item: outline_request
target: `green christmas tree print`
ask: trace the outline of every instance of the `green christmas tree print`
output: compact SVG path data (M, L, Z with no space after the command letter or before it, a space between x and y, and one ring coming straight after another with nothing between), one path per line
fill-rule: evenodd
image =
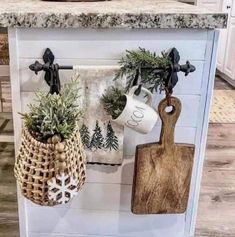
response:
M85 148L89 148L90 146L90 133L88 127L84 124L83 124L79 131L80 131L81 139L83 144Z
M107 126L107 134L105 140L105 148L110 150L111 152L112 148L114 150L118 150L119 146L118 144L118 140L117 136L116 136L111 124L110 120Z
M104 139L102 135L101 129L99 125L98 121L96 121L96 125L94 130L93 130L94 132L91 139L90 145L90 149L95 148L96 150L98 149L102 149L104 146Z

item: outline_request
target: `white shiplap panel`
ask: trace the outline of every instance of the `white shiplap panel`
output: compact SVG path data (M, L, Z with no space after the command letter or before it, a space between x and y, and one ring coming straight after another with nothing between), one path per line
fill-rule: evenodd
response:
M169 39L169 40L142 40L125 40L113 41L109 40L105 41L51 41L46 40L44 41L25 41L19 42L19 46L20 58L40 58L43 54L46 48L49 47L53 52L57 58L67 58L90 59L120 59L124 55L126 50L137 50L139 47L147 49L158 54L173 47L176 47L180 53L182 59L197 60L204 60L204 56L206 47L206 41L197 41L195 40L191 42L190 41Z
M28 208L29 220L28 219L29 232L53 233L68 234L78 234L87 236L91 235L114 236L144 237L142 236L155 237L161 237L165 236L176 237L183 237L185 214L173 215L135 215L131 213L125 212L105 211L87 210L71 209L73 208L66 209L53 207L37 207L35 208Z
M195 140L196 126L198 117L198 113L200 100L200 96L190 95L182 95L178 96L181 100L183 105L182 112L176 127L175 134L175 141L178 143L185 143L194 144ZM155 127L149 134L145 135L138 133L127 128L125 129L124 144L124 155L131 156L135 154L136 145L145 143L150 142L158 142L161 128L161 123L160 118ZM28 111L27 104L34 99L34 92L22 92L21 95L22 111L24 112ZM163 95L158 95L155 103L157 104L160 100Z
M175 135L175 141L178 143L190 143L194 144L195 140L196 127L200 100L200 96L179 95L183 105L182 113L177 124ZM161 127L161 123L160 118L155 127L149 134L145 135L138 133L126 128L125 130L124 145L124 155L130 156L135 154L135 149L136 145L145 143L150 142L154 142L159 140L159 138ZM34 99L34 92L21 92L22 111L24 112L28 111L27 104ZM158 95L155 101L160 101L162 96Z
M66 58L95 59L119 59L124 54L126 50L135 50L141 47L154 51L159 54L163 51L173 47L175 47L179 50L182 59L199 60L204 60L207 36L207 32L200 30L177 30L177 35L175 30L117 30L76 30L66 29L62 30L50 29L50 31L43 29L33 29L29 31L22 29L19 33L19 48L20 58L41 58L45 48L49 47L54 53L56 57L62 59Z
M130 212L131 205L131 201L132 185L124 185L103 183L85 183L81 191L79 191L78 195L75 197L68 203L64 205L59 205L55 208L72 209L94 210L113 211L117 211ZM31 201L27 201L28 208L34 208L38 207L37 205L32 203Z
M196 68L196 72L192 73L185 77L183 73L178 74L179 78L179 82L176 86L174 90L176 94L193 94L199 95L201 92L201 86L203 78L203 73L204 61L190 61ZM37 59L20 59L20 71L21 91L26 92L34 91L39 89L44 90L48 90L48 87L44 80L44 73L41 72L37 75L33 72L29 70L29 65L33 63ZM55 61L60 65L116 65L118 60L90 60L68 59L59 59ZM73 74L73 70L60 70L60 77L62 83L63 83L69 80ZM180 63L185 63L185 60Z
M134 156L125 156L123 160L123 162L121 166L114 166L100 165L96 165L88 164L87 167L87 173L86 182L89 183L99 183L120 184L126 184L124 185L132 184L133 180L134 162Z
M18 34L18 39L21 41L41 41L46 39L51 40L61 41L68 40L76 40L85 41L89 40L92 41L116 40L150 40L154 39L163 40L170 39L190 41L193 40L207 40L207 31L198 29L136 29L82 29L58 29L54 28L47 29L49 28L42 29L32 28L29 30L25 28L21 28Z
M200 96L194 95L178 95L180 96L174 95L176 96L181 100L182 104L182 110L181 114L177 123L177 126L184 127L191 127L196 128L197 123L198 115L200 100ZM24 112L28 111L28 109L27 104L31 102L32 104L32 102L35 97L35 96L34 92L23 92L21 93L21 97L22 111ZM158 104L163 97L164 99L164 95L162 93L161 95L157 94L156 96L155 94L155 100L154 104ZM161 126L161 122L160 119L158 119L157 126ZM142 137L141 133L139 135Z
M41 233L37 232L29 232L28 235L28 237L114 237L115 236L109 236L105 235L105 236L104 235L100 236L101 235L97 236L99 235L84 235L72 234L68 234L52 233L45 233L39 232ZM127 237L129 236L124 236Z
M176 124L176 126L185 127L192 127L196 128L197 127L198 115L199 111L200 99L201 97L197 95L182 95L174 94L175 97L179 98L182 104L182 108L180 116ZM165 97L164 93L161 94L155 94L154 101L153 105L154 104L157 110L159 104L161 100L165 98ZM157 127L161 125L161 120L159 119L157 123Z
M126 156L130 156L135 154L136 145L148 143L155 142L159 141L159 139L161 128L160 126L155 126L151 132L149 134L145 135L140 134L135 132L135 131L129 129L125 129L124 142L124 151ZM177 143L181 143L194 144L195 140L196 128L190 127L182 127L178 126L175 130L175 142Z

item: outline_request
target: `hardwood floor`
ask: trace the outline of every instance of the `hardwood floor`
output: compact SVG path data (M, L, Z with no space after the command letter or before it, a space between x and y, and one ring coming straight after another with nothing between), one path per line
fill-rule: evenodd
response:
M19 236L18 217L17 205L16 188L16 184L15 179L13 175L14 161L14 145L9 143L0 143L0 237L14 237Z
M235 124L210 124L209 128L207 149L206 154L206 159L204 165L200 198L196 231L195 237L235 237ZM0 237L18 237L18 217L17 208L16 187L15 180L13 176L14 154L14 149L13 144L7 143L0 143ZM230 90L232 89L226 82L216 79L215 88L217 89Z
M215 88L217 90L234 90L233 86L228 83L222 78L218 76L216 76L215 83L214 89Z
M210 124L206 155L206 159L204 165L200 198L198 214L196 236L199 237L235 237L235 124Z
M206 155L203 172L199 205L196 230L196 237L235 237L235 124L219 124L213 123L209 125ZM217 77L215 81L215 90L231 90L235 89L225 81Z

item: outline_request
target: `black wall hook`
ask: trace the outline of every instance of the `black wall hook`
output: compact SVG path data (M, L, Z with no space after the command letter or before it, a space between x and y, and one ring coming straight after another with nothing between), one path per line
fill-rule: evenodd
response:
M50 87L50 94L55 94L53 93L59 94L61 85L60 86L59 70L72 70L74 66L61 66L57 64L54 64L54 59L55 59L54 55L51 50L47 48L44 53L43 58L44 64L41 64L41 63L37 61L29 66L30 70L34 71L37 75L39 71L43 71L46 73L45 74L44 78L46 82ZM184 72L186 77L189 73L195 72L194 71L196 70L195 66L191 65L189 61L186 62L186 64L182 65L179 64L180 58L179 52L176 48L172 48L168 53L167 55L169 59L170 59L172 63L170 68L169 69L168 73L168 77L165 83L165 89L166 87L168 91L171 95L173 93L173 89L177 83L178 81L178 72ZM139 76L140 76L138 71L137 71L135 80L134 81L133 86L138 84ZM141 87L139 87L137 91L135 93L136 95L140 93L141 89ZM160 71L164 69L159 68Z
M182 65L179 64L180 58L180 56L178 51L176 48L172 48L169 52L168 54L168 58L170 59L172 63L172 67L170 68L168 76L168 80L166 82L165 86L170 94L174 93L173 92L173 89L176 85L178 81L178 72L184 72L186 77L188 75L196 70L196 67L189 63L191 62L187 61L186 60L186 64Z
M55 94L59 94L61 86L60 81L59 74L59 70L69 70L73 69L73 66L59 66L58 64L54 64L54 59L55 59L54 55L50 49L48 48L47 48L44 53L43 58L44 64L41 64L41 63L37 61L29 66L30 70L34 71L37 75L39 71L43 71L46 73L45 74L44 78L46 82L50 87L50 93L52 94L57 93Z

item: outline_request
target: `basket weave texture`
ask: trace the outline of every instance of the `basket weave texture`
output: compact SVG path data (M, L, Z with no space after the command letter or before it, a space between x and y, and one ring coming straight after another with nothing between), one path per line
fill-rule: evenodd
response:
M66 169L62 171L78 179L78 184L77 188L79 191L85 182L86 174L86 158L78 129L77 127L69 139L63 141L63 151L57 149L59 143L55 144L48 144L42 143L34 139L25 126L22 133L22 140L18 155L16 159L14 173L21 189L22 194L28 199L37 204L45 206L53 206L59 204L48 199L48 186L47 181L54 177L60 173L58 154L60 152L64 153L65 157Z

